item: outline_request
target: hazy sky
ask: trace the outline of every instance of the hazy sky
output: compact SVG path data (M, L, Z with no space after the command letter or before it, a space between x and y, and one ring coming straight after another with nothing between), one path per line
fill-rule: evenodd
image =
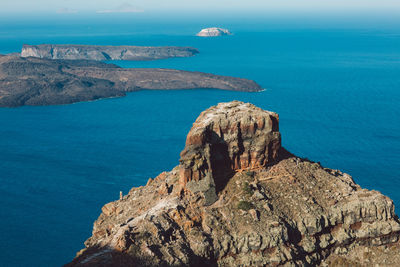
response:
M204 11L209 10L226 10L249 11L253 10L262 11L270 11L279 10L292 12L295 11L343 11L383 11L400 12L400 0L0 0L0 13L29 13L42 12L65 13L88 12L130 12L139 11L150 12L156 10L163 10L167 11L178 10L200 10Z

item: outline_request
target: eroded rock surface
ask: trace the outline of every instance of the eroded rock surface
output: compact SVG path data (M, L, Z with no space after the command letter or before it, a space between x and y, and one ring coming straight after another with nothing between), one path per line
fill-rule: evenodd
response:
M216 193L222 188L233 174L239 170L261 168L277 159L280 146L279 118L276 113L265 111L252 105L238 102L222 103L201 113L188 134L185 149L181 152L180 177L180 185L193 193L199 192L208 196L206 203L210 204L217 199Z
M47 44L42 44L40 45L24 45L21 52L21 57L33 57L49 59L85 60L96 60L100 61L109 60L154 60L175 57L188 57L193 56L200 52L196 49L191 47L156 47L134 46L107 46L85 45L69 45Z
M280 147L280 139L277 114L261 110L253 105L235 101L217 105L202 113L189 133L179 166L148 181L146 186L134 188L119 200L106 204L94 226L92 235L85 243L85 247L68 266L295 266L358 266L369 266L377 263L381 266L396 266L400 259L399 240L400 226L392 200L378 192L363 189L355 183L350 175L323 167L319 164L296 157ZM207 179L209 188L214 187L213 196L193 189L190 183L198 184ZM197 162L201 170L199 174L194 175ZM196 155L195 165L187 162L192 162L190 155Z

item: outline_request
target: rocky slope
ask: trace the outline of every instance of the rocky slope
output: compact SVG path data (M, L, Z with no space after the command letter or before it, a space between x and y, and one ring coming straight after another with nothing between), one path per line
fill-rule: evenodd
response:
M212 28L208 28L202 29L198 34L197 32L197 36L202 37L215 37L219 36L230 35L232 34L229 30L221 28L213 27Z
M44 44L40 45L24 45L21 52L21 57L34 57L50 59L86 60L96 60L100 61L109 60L154 60L175 57L188 57L193 56L200 52L196 49L191 47L156 47L134 46L106 46L84 45L63 45Z
M294 156L282 148L278 115L241 102L222 103L203 112L196 121L188 134L185 147L181 154L180 164L171 171L162 173L154 179L149 179L146 186L135 188L118 200L105 205L93 229L93 235L85 242L86 246L68 266L297 266L317 265L326 266L372 266L378 265L395 266L400 260L399 240L400 226L398 218L395 214L392 200L378 192L360 188L349 175Z
M261 87L254 82L250 80L204 73L183 71L167 69L124 69L114 65L95 61L73 60L54 60L35 58L25 58L10 56L0 56L0 107L12 107L26 105L41 105L66 104L97 99L101 98L123 96L128 92L146 89L148 90L155 89L163 90L182 89L209 88L242 91L260 91Z

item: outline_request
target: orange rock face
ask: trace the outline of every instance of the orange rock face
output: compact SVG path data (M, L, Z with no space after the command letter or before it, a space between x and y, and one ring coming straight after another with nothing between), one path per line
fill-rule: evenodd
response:
M183 189L195 192L205 192L214 187L216 192L222 189L225 182L226 177L238 170L249 170L263 167L277 159L279 150L281 145L281 139L279 131L279 118L278 114L260 109L251 104L248 104L238 101L226 103L221 103L202 112L194 124L187 137L185 149L181 152L180 167L180 184Z

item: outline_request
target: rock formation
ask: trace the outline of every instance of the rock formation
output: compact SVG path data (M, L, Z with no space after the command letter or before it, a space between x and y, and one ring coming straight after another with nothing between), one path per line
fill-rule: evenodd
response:
M183 71L167 69L125 69L114 65L95 61L75 60L54 60L35 58L23 58L15 56L0 56L0 107L10 107L26 105L43 105L64 104L110 97L123 96L128 92L146 89L148 90L155 89L163 90L182 89L209 88L242 91L260 91L262 87L250 80L204 73Z
M187 137L185 149L181 152L180 169L180 184L186 189L192 192L200 192L206 195L206 203L210 204L217 199L216 191L220 190L226 183L228 178L235 172L246 169L262 168L277 159L280 146L280 136L278 123L279 119L276 113L269 112L254 108L250 109L245 105L233 105L228 103L213 107L200 114L193 126ZM229 112L225 112L228 108Z
M171 171L162 173L154 179L149 179L146 186L131 189L129 193L118 200L105 205L100 216L94 225L92 236L85 242L86 246L68 266L302 266L376 266L396 266L400 260L400 225L392 200L378 192L360 188L349 175L294 156L281 147L278 114L261 110L253 105L236 101L220 104L203 112L194 124L187 137L186 145L181 154L180 164Z
M21 52L21 57L33 57L49 59L87 60L95 60L99 61L110 60L153 60L177 57L188 57L193 56L199 52L196 48L188 47L157 47L135 46L106 46L84 45L65 45L44 44L40 45L24 45Z
M227 35L231 35L231 31L230 33L229 30L221 28L213 27L212 28L208 28L202 29L198 34L197 32L197 36L204 37L214 37Z

